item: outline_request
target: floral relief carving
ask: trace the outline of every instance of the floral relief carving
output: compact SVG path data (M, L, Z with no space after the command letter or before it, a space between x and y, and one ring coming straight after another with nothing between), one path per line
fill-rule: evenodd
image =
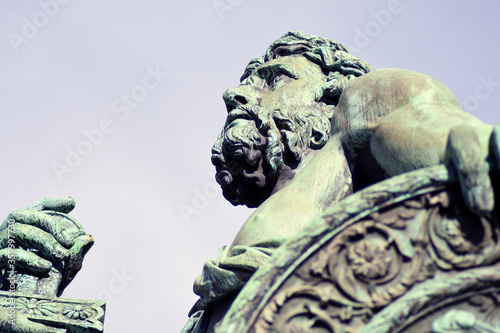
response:
M325 252L329 253L326 269L330 280L334 282L341 293L345 293L354 301L363 303L370 307L382 306L389 303L393 299L404 293L406 289L418 280L431 275L421 275L424 253L421 244L413 245L402 237L403 230L390 228L385 225L368 220L359 222L351 227L346 228L329 246Z
M94 301L59 298L49 298L41 296L28 296L24 294L17 295L4 291L0 293L0 307L13 307L16 313L30 321L48 323L53 326L68 332L81 333L97 333L103 331L103 326L105 306L105 300L100 300Z
M71 304L64 307L62 312L67 318L84 320L92 316L93 314L92 310L88 307L85 307L79 304Z
M421 196L394 207L387 207L371 214L364 219L343 227L337 235L297 270L295 277L310 285L316 285L317 291L304 298L304 289L299 293L296 288L289 289L274 298L273 305L264 310L267 326L262 332L341 332L354 332L368 321L372 314L372 309L384 306L401 295L414 284L433 276L436 266L430 261L424 261L426 242L426 228L430 213L424 209L430 206L429 199L433 200L432 206L442 204L443 197L435 198ZM412 229L415 233L411 239L406 236L408 225L416 219L419 221L419 227Z
M380 203L376 210L358 219L347 220L328 236L327 240L294 270L293 274L276 291L261 312L260 318L266 318L264 326L261 319L254 333L269 332L341 332L346 333L359 331L383 309L399 298L406 297L406 292L419 284L435 285L431 278L438 276L437 282L441 283L444 275L460 273L466 268L472 268L494 263L500 259L500 231L492 216L478 217L466 211L457 189L448 190L440 189L391 204ZM475 295L473 290L470 296L460 299L461 304L470 304L463 308L476 316L475 330L484 323L498 330L500 314L500 295L492 292ZM450 305L432 310L420 307L416 304L409 312L433 311L434 328L440 332L448 332L448 324L455 321L437 320L439 316L443 317ZM432 322L425 322L426 332L431 330ZM442 301L437 297L434 302ZM417 329L410 332L421 332Z
M348 246L347 255L348 262L355 276L363 280L370 280L384 278L387 274L392 261L391 257L387 251L385 242L374 240L363 240Z
M47 316L51 316L59 312L57 306L53 303L49 301L45 300L38 300L34 298L29 299L27 298L18 298L16 301L16 310L24 314L28 315Z

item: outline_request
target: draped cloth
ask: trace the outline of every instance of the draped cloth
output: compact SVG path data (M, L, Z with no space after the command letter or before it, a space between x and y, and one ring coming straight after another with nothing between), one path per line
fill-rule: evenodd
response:
M209 260L204 265L201 276L197 277L194 284L194 292L201 297L189 312L190 317L188 322L181 333L193 333L204 332L199 326L205 309L210 305L228 296L236 293L243 288L246 283L257 269L267 261L270 256L282 242L282 240L276 240L251 246L235 246L230 249L229 245L219 249L217 260Z

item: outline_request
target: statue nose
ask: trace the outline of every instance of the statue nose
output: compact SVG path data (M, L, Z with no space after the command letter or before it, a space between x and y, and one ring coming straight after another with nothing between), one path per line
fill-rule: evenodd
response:
M258 100L256 97L254 92L247 86L240 86L232 88L225 91L223 95L223 99L226 105L227 111L229 112L237 108L242 105L251 104L257 104Z

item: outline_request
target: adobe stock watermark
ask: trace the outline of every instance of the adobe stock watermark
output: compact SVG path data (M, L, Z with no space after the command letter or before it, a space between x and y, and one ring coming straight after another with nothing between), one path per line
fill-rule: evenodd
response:
M350 52L355 53L359 53L363 49L369 46L372 41L373 40L380 35L380 33L390 25L394 16L401 14L404 8L400 0L389 0L385 9L373 10L369 13L372 19L365 23L363 27L357 26L354 29L355 34L353 40L353 45L346 43L342 43L346 45Z
M72 0L41 0L37 3L41 9L37 11L29 18L25 16L21 17L22 25L20 29L20 33L10 32L6 35L15 53L19 53L19 47L27 43L37 36L40 30L49 24L50 20L59 14L62 6L67 4Z
M212 4L217 15L222 22L226 13L234 11L234 9L241 5L244 1L245 0L213 0Z
M190 224L193 216L198 216L203 210L207 208L212 200L221 194L221 188L219 184L215 181L213 174L209 174L209 177L214 180L205 183L201 188L194 188L192 191L193 195L189 204L183 203L179 203L178 208L179 212L183 220L186 224ZM235 160L228 162L227 167L228 171L232 174L240 174L242 165Z
M116 270L112 270L113 277L109 280L106 288L100 290L97 294L97 299L104 299L107 304L105 305L109 306L113 299L113 296L118 294L122 292L129 284L129 283L135 279L135 276L127 274L127 273L123 267L120 272Z
M63 161L53 161L51 164L52 169L59 182L63 182L63 176L71 173L79 166L83 163L85 157L87 157L93 152L95 147L101 145L107 135L111 134L116 129L117 121L104 116L94 128L81 130L82 139L72 146L68 144L65 148L67 152ZM132 110L137 109L148 96L153 91L158 88L169 74L161 70L159 64L154 68L147 66L145 69L146 73L139 84L132 87L128 93L123 93L110 104L110 111L121 121L126 120L130 115Z
M479 83L476 86L474 90L474 94L468 96L463 100L462 105L463 109L469 112L472 112L478 109L480 102L487 99L495 92L497 87L500 87L500 81L493 81L493 77L490 73L486 78L483 76L479 76L478 79Z
M214 180L209 182L208 182L200 188L194 188L192 191L193 195L189 204L181 203L178 205L178 209L183 221L187 224L192 223L191 218L200 214L200 212L207 208L209 205L211 200L217 197L221 192L220 185ZM213 175L210 175L212 179L213 179Z
M15 220L9 218L8 223L7 231L8 239L8 249L7 262L9 270L5 267L6 273L9 273L9 278L6 279L9 281L8 300L8 310L9 308L8 317L9 321L7 322L11 325L15 325L16 313L16 286L18 282L16 278L16 264L14 251L16 242L14 236L14 226Z

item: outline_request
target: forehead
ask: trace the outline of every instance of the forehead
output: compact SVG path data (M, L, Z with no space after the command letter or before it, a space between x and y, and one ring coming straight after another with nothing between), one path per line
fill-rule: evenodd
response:
M260 75L270 70L281 69L285 69L291 72L300 78L308 78L320 79L320 77L325 77L325 76L320 66L310 61L304 57L300 55L293 55L289 56L280 57L271 60L264 63L258 67L253 71L252 75Z

